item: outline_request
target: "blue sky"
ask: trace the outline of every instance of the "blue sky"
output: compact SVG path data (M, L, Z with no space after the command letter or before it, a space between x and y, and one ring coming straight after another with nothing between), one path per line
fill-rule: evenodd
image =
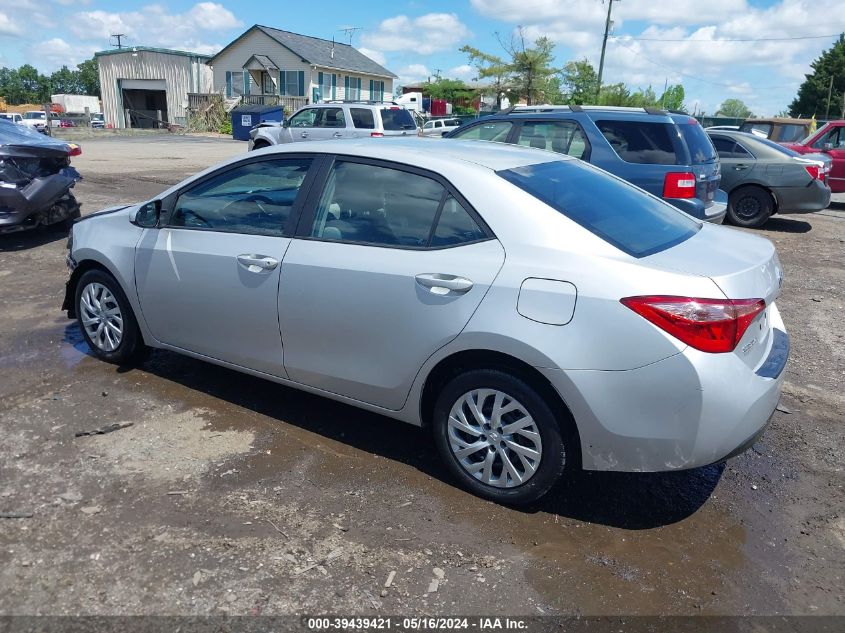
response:
M343 27L359 27L351 43L400 76L400 84L427 79L439 72L444 76L472 79L476 74L458 50L465 43L493 53L503 53L495 33L508 41L520 24L531 39L546 34L556 43L557 64L585 56L597 66L608 0L357 0L285 3L219 1L215 2L175 1L163 3L107 0L14 0L0 5L0 65L13 66L29 63L46 72L84 60L95 51L110 48L110 33L125 33L127 45L145 45L213 53L255 23L320 37L349 41ZM685 85L687 106L712 113L725 98L740 97L758 115L772 115L789 105L812 60L835 41L832 35L845 30L845 0L623 0L613 5L614 25L606 56L605 82L623 82L636 87L652 85L659 94L666 81Z

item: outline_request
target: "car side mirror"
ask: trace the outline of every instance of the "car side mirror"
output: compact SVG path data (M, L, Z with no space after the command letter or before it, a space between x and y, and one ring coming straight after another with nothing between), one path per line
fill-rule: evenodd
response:
M289 127L290 126L290 122L289 119L287 119L282 122L282 127L285 128Z
M132 224L142 228L153 228L157 226L161 212L161 200L154 200L140 206L138 209L131 214L129 219Z
M834 149L833 144L828 142L827 142L822 145L822 151L824 152L828 152Z

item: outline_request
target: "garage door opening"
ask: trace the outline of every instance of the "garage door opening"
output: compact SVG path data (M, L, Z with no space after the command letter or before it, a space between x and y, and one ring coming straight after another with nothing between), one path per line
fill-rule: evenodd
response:
M128 123L134 128L150 128L167 127L168 123L167 112L167 98L165 90L130 89L122 89L124 111L129 117Z

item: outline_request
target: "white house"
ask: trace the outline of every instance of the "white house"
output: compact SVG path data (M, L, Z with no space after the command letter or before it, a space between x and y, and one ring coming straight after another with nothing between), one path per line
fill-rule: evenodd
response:
M380 100L392 98L394 80L397 76L348 44L303 35L259 25L254 25L212 57L209 63L213 68L213 80L214 92L221 92L230 98L242 97L245 102L263 102L259 96L277 96L291 110L311 102L333 99L358 100Z

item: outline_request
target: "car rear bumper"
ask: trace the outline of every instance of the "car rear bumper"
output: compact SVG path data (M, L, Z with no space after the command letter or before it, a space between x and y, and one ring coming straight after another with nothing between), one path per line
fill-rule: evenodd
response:
M695 218L704 221L716 224L722 224L726 215L728 200L727 194L721 190L717 190L713 201L708 205L698 198L686 199L664 199L669 203Z
M794 213L815 212L826 208L830 205L831 189L819 180L813 180L807 187L787 187L773 188L773 192L777 201L777 213Z
M564 397L576 421L581 441L583 468L590 470L649 472L696 468L722 461L748 448L764 430L779 401L789 349L789 340L776 309L772 311L773 336L768 339L769 348L758 366L752 370L736 353L708 354L690 348L664 360L631 371L568 371L549 369L541 370Z

